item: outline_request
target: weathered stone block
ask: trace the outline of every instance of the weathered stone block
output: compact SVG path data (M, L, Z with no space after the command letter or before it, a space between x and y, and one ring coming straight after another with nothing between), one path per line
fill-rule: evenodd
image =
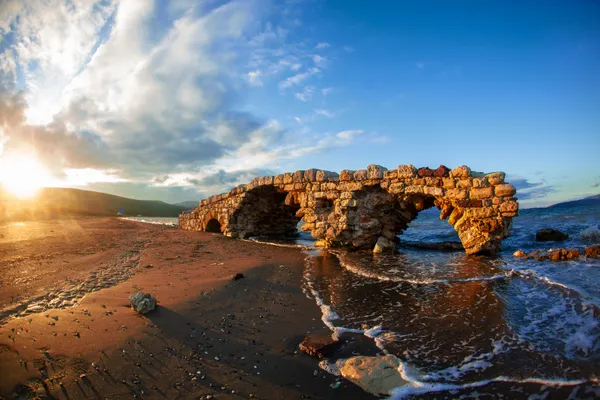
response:
M395 179L398 177L398 173L397 170L389 170L384 172L384 179Z
M498 185L504 183L505 177L505 173L503 172L494 172L485 175L491 185Z
M425 186L423 189L424 194L437 197L441 197L444 195L444 191L443 189L439 187L435 187Z
M399 183L394 183L389 186L388 192L394 194L399 194L404 193L405 184L401 182L397 182Z
M319 170L316 174L316 180L319 182L324 182L334 180L338 180L340 177L340 175L336 173L331 171Z
M501 203L499 208L500 212L505 213L509 212L507 213L517 212L518 210L518 203L515 201L508 201L508 202Z
M412 178L416 176L417 176L417 170L414 166L409 164L410 165L402 165L398 166L397 171L398 178Z
M293 174L291 173L285 173L283 183L287 185L288 184L293 183Z
M436 177L426 177L425 180L425 184L428 186L442 187L443 186L442 182L442 178Z
M470 179L461 179L456 182L456 187L463 189L472 187L473 185L473 181Z
M463 212L463 216L466 217L473 219L480 219L492 217L497 215L496 211L494 209L485 207L480 207L476 208L465 208Z
M452 200L461 200L466 199L468 198L468 194L466 190L462 189L454 188L456 189L450 189L446 190L446 197Z
M388 169L379 165L372 164L367 166L367 175L368 179L383 179L384 175L384 172Z
M408 195L411 194L422 194L424 193L423 186L419 185L410 185L405 188L404 193Z
M339 204L343 207L355 207L359 204L358 203L355 199L343 199L345 200L340 200Z
M469 194L471 199L488 199L493 197L493 190L490 186L486 188L472 188L469 190Z
M304 177L305 171L303 170L299 170L293 173L293 183L301 183L304 181Z
M494 187L496 196L501 197L507 197L512 196L516 193L516 189L513 185L509 184L500 184Z
M448 177L450 172L450 169L443 165L440 165L434 172L434 176L437 177Z
M499 220L495 218L484 218L476 221L477 228L482 232L489 233L496 231L501 226ZM484 209L478 209L481 210L486 210Z
M337 185L337 189L340 191L353 191L362 190L363 186L361 183L357 182L342 182Z
M447 189L454 188L456 187L456 183L455 179L451 178L442 178L442 183L443 187Z
M316 180L317 170L315 169L309 169L304 172L304 181L309 182L315 182Z
M434 176L434 171L427 167L422 167L417 170L417 175L420 177L430 177Z
M354 172L356 171L350 170L342 170L341 172L340 170L339 179L341 181L349 181L354 180Z
M354 180L360 181L368 179L368 177L367 170L358 170L354 172L353 177Z
M418 185L422 186L425 185L425 178L415 178L417 179L413 179L412 182L413 185Z
M471 169L468 167L463 165L456 168L450 171L449 176L453 178L469 178L471 175Z
M472 183L473 183L472 186L477 188L482 187L490 187L490 183L488 182L487 178L483 177L481 178L473 178Z
M483 207L482 200L463 199L465 200L457 200L455 203L456 206L463 207Z
M284 182L284 176L283 174L279 174L274 177L274 184L277 185L282 185Z
M335 200L339 198L339 192L337 191L328 191L326 197L329 200Z

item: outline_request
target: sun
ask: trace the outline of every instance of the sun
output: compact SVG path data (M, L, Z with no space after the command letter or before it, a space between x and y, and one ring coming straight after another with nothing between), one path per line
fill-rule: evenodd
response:
M30 155L26 155L10 154L12 155L0 156L0 182L6 191L21 199L31 198L43 187L49 183L51 179L49 174L45 168L40 164L36 158Z

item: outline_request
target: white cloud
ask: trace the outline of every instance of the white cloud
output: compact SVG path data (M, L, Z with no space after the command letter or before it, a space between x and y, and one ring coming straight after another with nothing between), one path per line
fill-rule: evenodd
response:
M322 67L322 66L326 65L327 61L327 58L319 55L314 55L313 58L314 63L317 65Z
M365 132L362 130L346 130L338 133L336 135L338 138L346 140L352 140L356 137L363 134Z
M308 70L304 72L294 75L280 82L279 85L282 88L287 88L301 83L307 79L319 73L320 69L316 67L313 67Z
M321 92L324 97L330 94L333 90L333 88L329 87L325 88L324 87L321 91Z
M355 49L353 47L349 46L344 46L343 48L345 52L351 53L355 51Z
M120 171L110 169L108 170L102 170L90 168L74 169L68 168L64 170L65 176L62 184L66 186L86 186L93 183L109 183L126 182L129 180L118 177L118 173Z
M27 98L29 106L27 114L29 120L38 123L47 123L54 113L58 111L59 101L63 90L68 83L80 70L99 41L98 33L105 26L115 7L115 3L111 1L90 1L66 2L62 0L51 0L37 3L11 2L7 5L8 13L0 12L3 16L0 22L0 28L6 31L11 29L16 41L11 47L15 63L20 65L27 80L28 93ZM1 67L4 71L7 63L3 61ZM8 51L4 57L8 57Z
M313 109L313 111L316 115L323 116L329 118L334 118L335 116L336 115L332 112L326 109Z
M314 92L314 86L305 86L301 92L299 92L295 93L295 97L300 100L304 102L311 100Z
M290 93L302 101L309 101L318 90L309 80L323 73L323 67L310 67L315 63L324 65L325 55L316 57L309 40L289 43L292 28L261 23L269 12L260 0L248 0L200 8L194 1L179 1L162 14L160 26L156 26L159 10L151 0L85 1L50 0L37 7L24 7L22 2L9 2L10 13L0 13L0 30L12 29L15 39L0 55L1 76L14 76L18 67L25 72L26 98L0 85L0 142L12 151L29 146L36 148L42 162L53 167L52 172L75 185L119 183L193 187L209 192L223 189L237 179L249 180L251 173L274 168L283 160L346 145L363 131L349 131L321 135L317 142L305 138L315 134L307 124L317 115L332 118L333 112L317 108L312 116L294 118L301 126L289 131L275 120L266 121L244 111L243 90L268 83L271 78L282 88L295 87ZM24 112L40 126L33 126L23 122ZM3 101L11 103L6 114L2 109ZM331 92L331 87L320 90L324 97Z
M247 75L249 83L254 86L262 86L263 84L262 80L261 79L262 72L258 70L254 71L250 71Z
M319 42L315 47L315 49L325 49L330 47L331 45L329 43L325 42Z

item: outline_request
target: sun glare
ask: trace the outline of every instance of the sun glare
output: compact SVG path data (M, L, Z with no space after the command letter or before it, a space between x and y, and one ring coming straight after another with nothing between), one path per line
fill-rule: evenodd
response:
M33 197L39 190L50 182L50 177L47 171L34 157L27 155L12 155L8 156L0 156L0 182L6 191L22 199Z

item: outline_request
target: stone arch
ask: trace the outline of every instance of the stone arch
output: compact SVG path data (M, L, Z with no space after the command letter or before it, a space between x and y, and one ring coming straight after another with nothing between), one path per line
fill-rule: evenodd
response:
M231 232L235 232L232 236L239 238L256 237L293 237L297 235L297 226L299 219L296 214L299 209L300 193L290 193L272 186L263 186L248 191L233 213L228 228Z
M467 166L460 166L452 170L442 166L434 170L427 168L416 168L411 165L401 165L392 171L377 165L369 165L366 170L333 172L313 169L253 179L249 184L236 187L228 193L212 196L200 202L198 207L191 212L179 215L179 224L182 229L205 230L210 218L216 218L224 234L232 237L265 236L288 236L296 234L297 217L305 223L301 229L311 232L317 246L332 247L342 246L365 249L372 246L393 248L396 235L403 232L420 211L436 206L441 210L440 219L447 219L457 232L467 254L494 253L499 250L501 240L507 236L514 217L519 214L515 187L506 183L504 172L496 172L487 174L471 171Z
M207 221L207 222L205 226L205 231L208 232L217 233L221 233L221 224L216 218L212 218Z

